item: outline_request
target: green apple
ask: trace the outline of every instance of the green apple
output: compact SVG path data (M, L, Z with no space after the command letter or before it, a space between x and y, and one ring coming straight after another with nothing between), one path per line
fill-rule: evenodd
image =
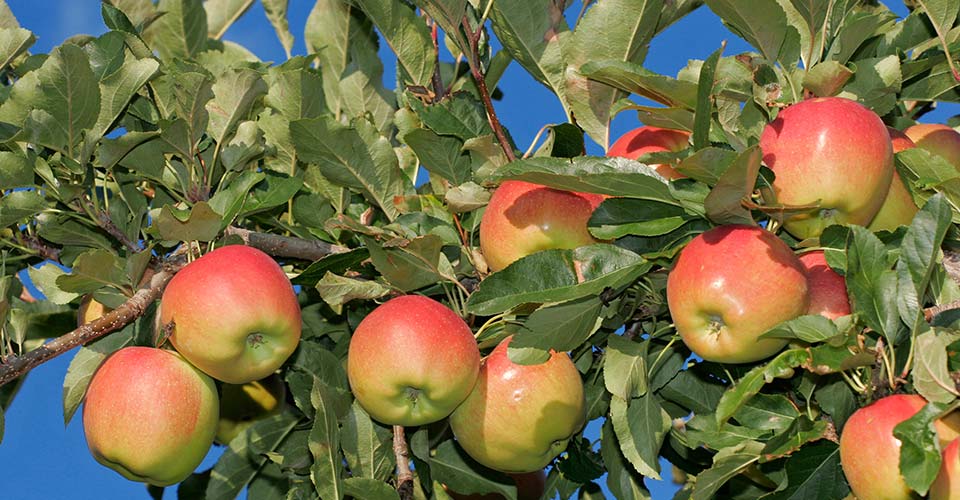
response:
M786 339L758 338L777 324L804 314L809 302L807 279L802 265L788 245L771 233L757 226L727 225L714 228L694 238L681 252L667 279L667 301L676 329L684 343L697 355L706 360L724 363L745 363L761 360L781 350L786 344Z
M214 381L172 351L146 347L126 347L109 356L96 371L88 387L83 408L83 426L88 447L96 460L131 480L162 486L174 484L184 480L200 464L213 442L218 420L218 398Z
M844 277L838 274L827 264L824 251L818 250L805 253L799 256L799 261L803 266L808 281L809 299L809 304L805 314L819 314L830 319L835 319L839 317L851 314L851 310Z
M869 224L879 210L889 190L894 170L892 146L886 127L877 115L855 101L837 97L807 99L782 110L775 120L764 127L760 140L764 163L775 173L773 188L778 203L791 206L819 205L820 209L787 218L784 224L785 229L800 239L817 238L826 226L833 224Z
M351 337L347 361L347 371L351 389L359 403L373 419L388 425L416 426L438 421L448 416L467 396L474 387L480 367L480 354L471 330L461 317L439 302L424 296L408 295L394 298L377 307L361 321Z
M163 293L160 310L160 324L170 330L170 341L187 360L212 377L227 383L242 384L267 377L281 366L298 346L301 333L301 314L296 295L288 278L276 262L261 250L241 245L232 245L216 249L187 265L174 276Z
M907 500L915 498L900 472L899 466L901 442L892 434L896 425L911 417L923 408L927 402L920 396L912 394L898 394L882 398L854 412L845 423L840 439L840 456L842 468L853 493L861 500ZM960 414L954 412L934 423L942 447L957 438L960 427Z
M689 146L690 132L649 126L642 126L623 135L613 144L607 152L607 156L612 156L636 159L648 153L663 152L675 152L683 150ZM655 168L657 172L667 179L675 179L685 177L668 164L654 164L650 167Z
M879 231L883 230L892 231L903 225L909 225L919 209L916 205L910 192L895 168L894 173L889 190L880 209L867 227L872 231ZM894 154L916 146L913 142L904 132L888 127L888 132L890 136Z
M520 258L546 249L571 249L597 242L588 230L587 224L593 212L604 199L604 195L564 191L522 181L505 181L495 191L481 219L479 238L481 249L488 266L493 271L501 270Z
M483 360L478 381L469 396L450 416L449 423L458 443L473 459L489 468L508 473L523 473L541 470L565 449L570 438L582 428L585 418L584 390L580 374L567 354L563 352L551 352L549 360L538 365L518 365L509 360L507 349L510 341L509 337L503 341Z
M918 147L940 156L960 170L960 134L955 129L943 124L934 124L920 123L907 128L903 131Z
M266 378L240 385L234 384L225 384L221 385L219 419L215 441L222 444L227 444L258 420L280 413L285 405L286 387L282 379L277 374L272 374Z

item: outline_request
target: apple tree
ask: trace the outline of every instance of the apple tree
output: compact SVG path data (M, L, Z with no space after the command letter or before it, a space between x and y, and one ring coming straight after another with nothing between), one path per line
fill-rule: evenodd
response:
M32 368L79 346L63 384L63 419L76 418L99 367L114 353L130 347L173 349L182 333L160 305L166 285L182 270L225 246L246 245L270 255L295 287L300 320L293 354L279 358L269 379L216 381L219 398L247 397L249 403L221 406L217 465L188 475L177 485L179 498L334 499L444 499L484 493L506 498L650 498L643 478L661 478L671 466L678 499L838 499L872 494L856 480L875 469L871 488L909 495L946 494L941 484L960 471L956 452L941 454L960 432L960 252L960 134L950 124L915 125L940 102L960 102L960 5L954 0L912 0L902 19L876 0L317 0L303 30L308 56L294 56L287 0L261 1L289 58L268 63L222 34L253 5L253 0L104 0L99 6L107 32L73 36L46 54L29 52L36 38L0 0L0 420ZM754 49L732 54L723 45L669 76L643 67L647 47L665 29L697 9L706 9ZM397 336L418 341L401 344L375 336L352 353L351 337L380 305L403 295L429 296L468 347L444 350L447 328ZM533 145L516 144L496 115L501 76L514 63L553 94L567 121L552 124L530 112L541 131ZM431 419L393 421L370 408L427 402L427 389L398 376L410 367L429 380L459 366L467 379L440 379L473 391ZM203 320L264 316L275 298L269 292L241 307L224 292L196 293L180 304L213 301ZM418 323L423 310L413 305L378 315L372 336ZM884 425L861 425L874 402L896 395L911 404L887 411ZM621 142L611 135L610 120L624 112L647 127ZM367 402L358 387L400 384L399 402ZM379 44L387 44L397 62L394 86L385 86ZM240 258L196 288L248 272ZM119 400L121 392L96 388L97 415ZM496 457L527 445L548 450L541 456ZM112 377L119 384L163 375L133 371ZM241 337L264 350L263 325ZM719 355L694 338L734 345ZM587 156L588 140L611 154ZM507 378L507 369L524 385L497 386ZM157 499L164 491L156 482L146 488Z

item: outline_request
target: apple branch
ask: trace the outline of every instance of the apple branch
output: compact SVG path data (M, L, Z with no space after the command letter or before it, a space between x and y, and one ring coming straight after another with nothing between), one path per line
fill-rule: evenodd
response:
M470 53L466 59L470 68L472 76L478 88L483 103L487 113L488 120L508 160L512 162L516 160L516 156L495 111L485 80L485 76L480 65L479 42L483 29L483 22L479 24L475 30L471 29L468 19L464 17L461 22L463 29L469 36L469 47Z
M393 425L393 431L394 435L393 440L393 449L397 465L397 481L396 488L401 500L413 500L413 475L410 469L409 460L409 453L405 435L404 427L399 425Z
M348 248L317 240L310 240L273 234L256 232L229 225L223 233L228 236L232 235L240 237L244 244L259 249L272 256L292 258L310 261L315 261L334 253L342 253L348 251Z

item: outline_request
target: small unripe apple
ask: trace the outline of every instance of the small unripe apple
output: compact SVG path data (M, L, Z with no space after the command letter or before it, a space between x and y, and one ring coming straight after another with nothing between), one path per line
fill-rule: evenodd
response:
M604 199L604 195L565 191L523 181L505 181L494 192L481 219L479 238L482 251L489 268L494 271L501 270L520 258L542 250L555 249L571 249L597 242L588 230L587 224L593 212Z
M844 278L835 272L826 262L824 251L818 250L801 254L799 260L803 266L808 280L809 304L805 314L819 314L830 319L834 319L851 313L850 305Z
M879 231L883 230L892 231L902 225L909 225L916 214L919 210L899 173L894 168L894 173L889 190L879 211L867 227L872 231ZM895 153L914 147L913 141L901 131L888 127L888 132L890 136L894 154Z
M222 444L227 444L258 420L277 414L283 410L286 393L286 387L282 379L275 373L264 379L240 385L234 384L225 384L221 385L219 419L215 441Z
M686 131L660 128L651 126L642 126L624 134L608 150L607 155L632 159L636 159L645 154L660 152L675 152L680 151L688 147L690 134ZM685 177L668 164L655 164L651 165L659 174L668 179L675 179Z
M921 396L913 394L898 394L882 398L854 412L845 423L840 439L840 456L842 468L853 493L861 500L883 499L888 500L906 500L915 498L900 472L899 465L901 441L892 435L894 427L917 413L927 403ZM960 414L954 412L934 423L942 447L946 445L945 438L951 440L956 439L960 421Z
M892 146L886 127L877 115L857 102L839 97L825 97L805 100L782 110L774 121L765 126L760 139L764 163L777 175L772 186L779 203L794 206L820 205L820 210L788 218L784 223L785 229L800 239L818 237L827 225L850 223L867 226L878 212L889 189L894 169Z
M96 460L131 480L163 487L183 481L201 463L213 441L218 419L218 399L214 381L173 351L145 347L126 347L109 356L97 370L88 387L83 408L83 426L88 447Z
M929 496L930 500L960 500L960 439L955 439L942 451L942 461L940 469L934 481L931 485L929 491Z
M362 320L351 337L347 362L347 371L351 389L357 400L373 419L388 425L416 426L438 421L448 416L467 396L474 387L480 367L480 354L471 330L461 317L439 302L424 296L408 295L394 298L379 306Z
M903 131L918 147L940 156L960 170L960 132L944 124L934 124L920 123L907 128Z
M517 500L540 500L544 493L546 484L546 474L544 470L533 471L533 472L518 474L507 474L513 479L517 489ZM462 494L455 492L444 486L449 496L455 500L506 500L504 496L496 493L480 494Z
M277 263L262 251L244 245L232 245L216 249L187 265L174 276L163 293L160 311L160 322L163 328L172 325L169 341L187 360L212 377L231 384L242 384L267 377L281 366L298 346L301 333L301 317L299 305L291 283Z
M808 283L802 264L787 244L768 231L756 226L727 225L714 228L694 238L681 252L667 279L667 302L677 331L691 351L705 360L726 363L743 363L757 361L770 356L786 346L786 339L758 338L777 324L804 314L808 305Z
M583 427L585 416L585 405L583 385L579 372L566 352L551 352L548 361L534 365L521 365L513 363L508 356L509 337L503 341L483 360L478 381L469 396L450 416L450 426L459 444L474 460L492 469L508 473L523 473L541 470L565 449L570 438Z

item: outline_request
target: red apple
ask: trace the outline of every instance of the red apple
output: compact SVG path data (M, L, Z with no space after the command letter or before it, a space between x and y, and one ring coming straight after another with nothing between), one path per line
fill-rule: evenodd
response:
M960 134L955 129L943 124L932 124L920 123L907 128L904 132L918 147L940 156L960 170Z
M144 347L127 347L109 356L97 370L88 387L83 410L83 425L88 447L96 460L131 480L162 486L174 484L184 480L201 463L213 441L218 419L218 400L216 387L213 380L198 370L173 351Z
M955 500L960 499L960 439L955 439L942 451L942 461L940 469L937 476L934 481L930 486L929 495L930 500Z
M546 474L544 470L533 471L533 472L518 474L508 474L515 482L517 489L517 500L539 500L543 495L545 490ZM504 496L496 493L482 494L473 494L467 495L458 493L451 490L444 486L449 496L455 500L506 500Z
M480 226L480 244L485 259L490 269L497 272L520 258L541 250L554 249L571 249L597 242L588 230L587 224L593 212L604 199L604 195L564 191L522 181L505 181L495 191L483 215Z
M886 230L891 231L902 225L909 225L918 210L912 196L895 168L889 191L879 211L867 227L872 231ZM890 136L894 153L896 153L915 146L912 140L901 131L888 127L888 132Z
M262 251L244 245L232 245L219 248L190 263L175 275L163 293L160 311L160 325L172 325L170 341L185 358L210 376L230 384L242 384L267 377L281 366L298 346L301 332L301 318L299 305L291 283L277 263Z
M439 302L423 296L407 295L392 299L378 307L363 319L352 336L348 352L347 369L350 386L357 400L373 419L388 425L416 426L438 421L449 415L467 396L474 387L480 367L480 354L471 330L461 317Z
M690 135L687 131L667 129L650 126L642 126L631 131L620 137L608 150L607 155L632 159L636 159L645 154L659 152L678 152L688 147ZM675 179L684 177L670 165L666 164L649 165L657 170L659 174L668 179Z
M550 358L545 363L534 365L518 365L509 360L507 350L510 340L508 336L482 362L478 381L469 396L450 416L450 426L460 446L476 461L490 468L508 473L523 473L541 470L566 448L568 441L583 426L585 418L585 405L583 385L578 370L566 353L551 351Z
M845 279L834 271L826 262L825 255L822 249L802 254L799 259L804 268L807 277L809 294L809 304L805 314L819 314L828 318L833 319L850 314L851 310L846 288Z
M786 205L799 206L819 204L820 210L788 218L784 224L788 232L801 239L818 237L824 228L834 223L867 225L878 212L889 189L894 169L891 141L884 124L876 114L854 101L836 97L810 99L793 105L780 112L776 119L764 128L760 141L764 162L777 175L772 186L778 202Z
M257 421L279 413L283 410L285 401L286 387L282 379L276 374L272 374L267 378L240 385L232 384L223 384L220 392L219 418L215 441L222 444L227 444Z
M808 286L803 266L788 245L771 233L759 227L743 225L728 225L714 228L694 238L681 252L667 279L667 294L668 306L677 331L686 345L697 355L706 360L725 363L746 363L766 358L783 348L787 341L783 339L759 339L761 335L776 325L805 313L808 305Z
M853 493L861 500L881 499L890 500L906 500L914 498L899 471L900 447L901 443L893 434L893 427L916 414L927 403L921 396L913 394L899 394L882 398L854 412L846 422L840 437L840 455L842 468ZM955 439L960 428L960 414L955 412L935 422L935 427L942 446Z

